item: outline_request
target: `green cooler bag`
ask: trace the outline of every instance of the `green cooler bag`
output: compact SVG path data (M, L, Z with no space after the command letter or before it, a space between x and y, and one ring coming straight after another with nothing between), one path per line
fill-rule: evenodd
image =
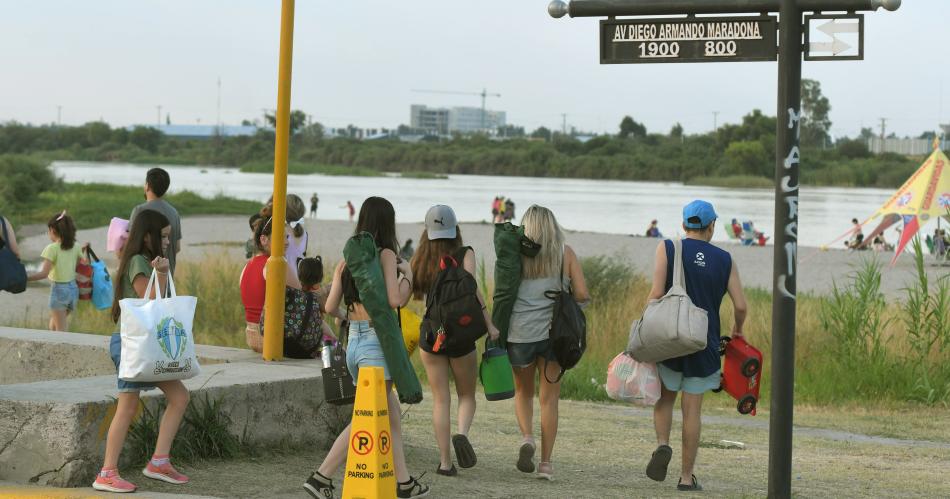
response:
M401 402L412 404L421 402L423 397L420 383L410 362L396 313L390 306L378 252L373 236L365 231L350 237L343 250L346 266L352 275L363 305L372 320L384 354L385 359Z
M479 378L483 386L486 399L490 401L506 400L514 397L514 384L512 367L505 349L490 339L486 339L486 344L479 370Z

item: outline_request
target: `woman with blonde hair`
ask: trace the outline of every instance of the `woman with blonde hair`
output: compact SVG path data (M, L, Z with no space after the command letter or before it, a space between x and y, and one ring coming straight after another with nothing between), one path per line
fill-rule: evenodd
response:
M447 347L440 347L438 340L420 333L419 343L422 360L433 396L433 424L441 461L435 472L440 475L455 476L458 472L452 461L449 447L451 430L450 414L451 402L449 375L454 379L458 400L457 433L451 439L460 468L470 468L476 464L477 458L468 437L476 407L475 395L478 370L475 340ZM474 249L464 245L455 214L451 207L437 204L429 209L425 218L425 229L421 235L418 249L411 261L411 269L414 277L412 289L414 298L425 300L435 284L446 259L461 267L474 278L476 270L476 261ZM498 339L499 333L492 323L481 295L476 289L476 298L487 327L487 332L493 340Z
M564 243L564 234L553 213L545 207L533 205L524 213L522 220L525 236L541 248L535 257L522 256L522 279L512 313L508 340L508 355L514 371L516 415L523 438L517 462L517 470L527 473L535 471L534 456L536 449L533 434L533 404L536 374L540 381L541 459L537 467L537 477L553 481L553 468L551 460L558 424L559 380L560 368L551 349L549 335L553 317L554 301L545 296L546 292L563 288L572 290L573 297L579 303L587 303L590 298L580 263L572 248Z

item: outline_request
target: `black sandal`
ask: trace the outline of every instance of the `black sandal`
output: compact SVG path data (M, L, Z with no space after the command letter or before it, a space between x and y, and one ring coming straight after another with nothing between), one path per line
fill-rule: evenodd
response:
M682 484L682 480L680 478L677 486L677 490L682 491L699 491L703 490L702 486L699 483L695 475L695 474L691 475L692 479L692 485L686 485Z
M397 497L401 499L406 499L410 498L423 497L427 496L430 490L428 486L423 485L419 483L417 478L411 476L407 482L397 484ZM422 473L419 477L420 478L426 474Z
M452 441L459 467L463 468L470 468L476 465L477 461L477 457L471 444L466 436L461 434L457 434L452 437Z
M439 475L452 477L457 476L458 472L454 464L452 465L450 469L446 470L441 468L441 463L437 468L436 473Z
M672 457L673 449L668 445L660 445L653 453L646 469L647 476L652 480L661 482L665 480L669 463Z

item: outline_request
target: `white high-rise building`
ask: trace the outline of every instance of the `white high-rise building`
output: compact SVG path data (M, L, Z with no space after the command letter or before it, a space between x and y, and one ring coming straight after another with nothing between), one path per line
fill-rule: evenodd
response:
M481 108L473 107L431 108L424 105L413 104L410 109L410 128L422 129L443 135L455 132L463 133L475 133L479 132L494 133L498 128L506 126L506 115L505 111L484 110L484 116Z

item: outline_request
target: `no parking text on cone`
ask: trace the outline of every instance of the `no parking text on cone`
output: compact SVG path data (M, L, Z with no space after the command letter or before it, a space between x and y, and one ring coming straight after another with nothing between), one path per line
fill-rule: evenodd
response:
M364 367L359 370L343 489L343 499L387 499L396 497L396 481L391 449L392 445L388 409L386 384L383 367Z

